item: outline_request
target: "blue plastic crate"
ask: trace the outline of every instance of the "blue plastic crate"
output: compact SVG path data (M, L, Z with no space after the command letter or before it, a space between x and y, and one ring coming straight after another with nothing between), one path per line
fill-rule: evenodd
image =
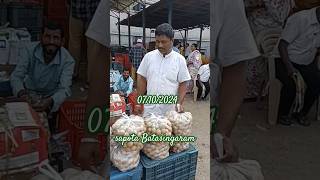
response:
M110 180L141 180L142 177L143 167L141 163L140 162L137 168L136 166L136 168L126 172L122 172L117 169L116 167L112 166L111 165L110 176Z
M168 158L161 160L152 160L143 154L141 156L141 161L144 168L143 171L143 180L191 180L195 179L197 163L198 151L194 146L190 144L190 148L186 151L179 153L170 153L170 156Z

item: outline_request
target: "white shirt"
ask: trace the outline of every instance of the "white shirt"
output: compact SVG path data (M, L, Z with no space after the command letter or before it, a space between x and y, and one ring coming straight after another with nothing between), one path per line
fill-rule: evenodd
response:
M260 55L258 50L249 25L246 15L243 0L214 0L211 4L211 8L213 5L213 13L211 23L214 28L210 36L212 37L213 41L213 54L214 62L224 67L232 65L237 63L241 61L249 60L257 57Z
M178 90L179 84L186 81L191 80L190 75L188 71L185 58L180 54L172 50L169 54L164 57L157 49L146 54L143 59L138 69L137 73L146 78L147 84L147 95L178 95ZM165 115L166 112L170 110L174 110L175 105L161 105L155 104L151 105L144 105L144 117L150 113L154 113L160 115Z
M281 38L289 43L288 50L289 57L291 61L297 64L303 65L307 65L313 62L317 52L317 50L320 46L320 25L316 15L316 8L313 9L301 11L295 14L288 18L286 25L282 33Z
M86 36L96 41L105 46L110 43L110 36L108 35L109 27L109 13L108 8L109 10L109 5L108 0L101 0L92 19L88 28L86 32Z
M199 69L198 73L200 76L200 81L203 82L208 82L210 75L210 71L209 64L205 64L207 65L202 65Z
M185 51L185 56L188 57L192 51L191 52L191 48L192 47L188 46Z

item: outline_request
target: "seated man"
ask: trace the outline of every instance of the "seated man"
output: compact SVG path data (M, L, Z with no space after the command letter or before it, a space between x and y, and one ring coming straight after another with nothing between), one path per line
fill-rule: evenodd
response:
M306 126L310 126L310 121L305 118L320 93L320 72L317 67L316 55L320 46L320 6L312 9L298 12L289 17L281 36L278 48L280 54L280 58L277 58L275 62L276 66L276 77L282 82L283 86L281 90L281 95L279 109L279 123L285 125L290 125L292 120L289 115L293 103L296 96L296 84L294 78L300 74L302 77L307 87L304 97L304 104L302 110L298 113L294 115L294 119L301 125Z
M14 95L20 98L28 98L37 97L30 101L32 106L37 112L47 112L49 115L49 121L50 131L54 130L54 117L50 118L50 116L56 114L60 106L67 97L71 95L71 91L70 87L72 83L72 77L74 66L74 61L72 57L65 48L62 47L64 40L64 32L60 27L53 23L49 23L44 26L41 39L41 42L35 42L23 50L19 57L19 61L11 76L11 85Z
M196 84L198 88L198 92L197 97L198 101L200 99L205 100L210 91L210 87L209 82L210 73L209 64L203 64L199 69L197 76ZM205 95L201 98L203 90L203 87L205 87Z
M118 79L115 83L113 87L114 91L122 96L128 97L129 95L133 90L133 80L129 75L129 71L128 69L124 69L123 75L118 78Z

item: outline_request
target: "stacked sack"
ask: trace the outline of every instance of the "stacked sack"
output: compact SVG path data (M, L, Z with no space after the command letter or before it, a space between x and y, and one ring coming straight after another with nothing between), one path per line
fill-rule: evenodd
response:
M134 168L138 166L140 158L139 152L143 148L143 144L140 142L127 142L122 145L121 144L116 142L111 138L110 143L110 157L111 161L114 165L116 167L121 171L126 171ZM137 135L137 136L141 136L146 130L143 118L133 115L130 116L124 115L114 123L111 128L111 132L112 136L128 136L133 133Z
M171 111L166 113L166 117L168 118L172 125L173 135L178 136L190 136L192 132L192 114L189 112L179 113L175 111ZM170 150L173 152L174 152L178 153L188 149L189 147L189 143L185 142L176 142L174 146L172 146Z
M163 135L170 136L172 133L172 128L171 123L166 117L154 115L155 114L151 114L151 115L145 118L145 120L146 132L150 135L154 134L160 136L158 135ZM170 147L169 142L149 142L144 144L143 151L148 157L154 160L159 160L167 158L169 155L169 151Z

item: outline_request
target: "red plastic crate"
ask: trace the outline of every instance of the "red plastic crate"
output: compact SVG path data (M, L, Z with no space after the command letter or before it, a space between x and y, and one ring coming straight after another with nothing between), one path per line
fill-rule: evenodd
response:
M59 113L59 131L64 131L68 130L67 138L67 142L69 142L71 146L72 150L72 155L71 159L76 163L78 162L77 155L78 157L78 152L80 145L81 138L83 137L84 133L85 112L86 108L86 102L84 101L65 101L61 107ZM106 143L107 143L106 139L106 135L102 133L101 133L97 135L97 139L99 140L100 146L100 160L104 160L106 153Z
M129 69L131 72L131 67L132 65L129 59L129 55L127 54L119 53L115 53L115 58L116 62L118 62L124 66L122 67Z
M132 111L136 110L135 109L135 105L137 105L137 99L138 95L136 91L133 91L133 92L129 94L128 99L128 103L131 104ZM141 104L141 105L141 109L143 112L144 108L143 104Z
M46 8L46 15L49 16L60 17L60 18L68 16L67 1L65 0L45 0Z

